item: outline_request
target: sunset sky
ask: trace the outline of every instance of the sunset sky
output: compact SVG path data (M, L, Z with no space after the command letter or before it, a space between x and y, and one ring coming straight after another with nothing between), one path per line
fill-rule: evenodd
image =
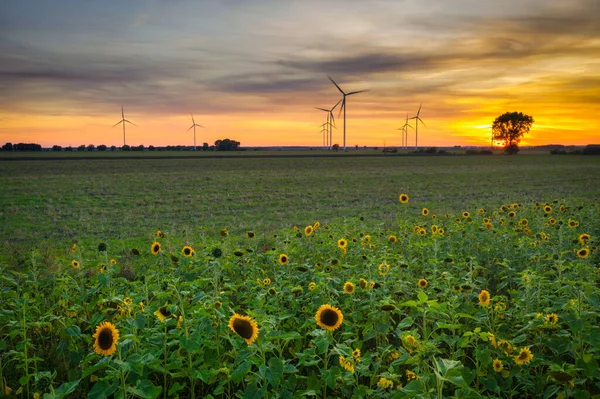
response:
M532 116L536 121L522 145L600 143L600 1L596 0L297 0L126 1L6 0L0 2L0 142L35 142L44 146L94 144L123 145L122 127L111 127L120 120L123 105L126 118L138 126L127 126L127 145L193 145L190 112L205 129L197 129L197 144L227 137L241 142L243 146L322 145L321 125L326 114L313 107L331 108L342 96L326 77L330 75L345 91L370 90L347 98L347 145L399 146L402 138L397 128L422 105L421 116L427 126L419 126L419 146L488 145L492 120L506 111L520 111ZM334 142L342 144L343 121L338 113ZM409 131L409 145L414 145L414 130Z

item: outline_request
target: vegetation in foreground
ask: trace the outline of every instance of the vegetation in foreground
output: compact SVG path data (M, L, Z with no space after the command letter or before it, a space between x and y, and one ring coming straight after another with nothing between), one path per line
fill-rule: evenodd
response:
M411 193L396 197L394 226L371 226L354 217L335 224L315 223L282 229L274 235L255 230L233 235L223 227L218 233L181 236L160 230L122 252L103 242L63 247L50 268L39 262L40 254L33 249L23 269L2 267L1 365L3 390L19 397L155 398L160 397L371 397L375 398L590 397L600 391L599 271L598 266L599 209L589 202L575 205L567 201L509 203L492 208L467 208L457 214L444 214L413 199Z

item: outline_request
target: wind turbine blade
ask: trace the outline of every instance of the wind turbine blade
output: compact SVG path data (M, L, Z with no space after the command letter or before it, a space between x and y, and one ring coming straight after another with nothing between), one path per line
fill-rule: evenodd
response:
M422 102L420 105L417 113L417 118L419 116L422 104Z
M137 126L137 125L127 120L124 120L124 122L126 122L135 126Z
M331 112L334 110L330 110L332 111L329 111L330 112L330 116L332 121L332 126L335 127L336 127L335 124L335 120L333 112Z
M417 117L418 121L419 120L425 127L426 125L422 120L421 118Z
M200 127L202 128L206 128L204 126L200 125L195 125Z
M191 114L191 119L192 117L193 124L195 124L195 120L194 119L193 114Z
M187 131L191 130L194 126L193 124L188 130L187 128Z
M343 99L342 100L342 101L338 114L338 118L339 118L342 112L345 107L345 95Z
M332 82L343 95L346 95L346 93L344 93L344 92L330 76L328 75L329 80Z
M319 110L326 111L324 112L329 112L329 110L323 108L317 107L313 107Z
M360 93L370 91L368 90L358 90L360 91L355 91L347 93L347 95L357 94Z
M122 120L118 122L114 125L111 127L114 127L118 125L124 121Z
M122 108L122 119L124 119L124 114L123 105Z

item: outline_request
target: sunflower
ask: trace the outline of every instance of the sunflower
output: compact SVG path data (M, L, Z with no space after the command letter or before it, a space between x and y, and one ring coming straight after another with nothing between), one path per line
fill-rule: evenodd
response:
M151 247L151 251L152 255L157 255L161 250L161 244L158 242L154 242Z
M247 316L243 316L236 313L229 319L229 328L234 332L245 340L248 345L250 345L257 339L259 330L256 322L251 318Z
M528 363L533 359L533 355L529 349L525 347L520 350L520 351L518 355L514 357L515 363L518 365L523 365Z
M320 307L317 311L315 318L318 325L326 330L333 331L340 327L343 321L344 316L342 312L338 309L329 305L330 304L325 304Z
M318 221L314 223L313 226L313 230L317 230L320 226L320 222Z
M286 265L288 262L288 256L285 254L280 254L279 257L279 263L282 265Z
M501 212L506 212L508 209L509 208L505 205L502 205L500 209Z
M498 345L496 338L494 334L490 332L488 332L488 338L490 342L491 342L494 347L497 347Z
M590 252L588 248L580 248L576 253L579 258L584 259L588 257Z
M393 244L397 242L397 237L393 235L391 235L388 237L388 241Z
M502 361L498 359L494 359L493 363L493 367L494 371L498 373L502 372L503 368L503 363Z
M183 255L187 257L191 257L193 255L194 251L192 247L190 246L184 246L182 249L182 251Z
M264 278L262 281L263 284L266 285L270 285L272 281L271 280L271 279L267 277L268 278Z
M100 264L99 266L98 264L98 269L99 273L105 273L106 271L106 265L104 264Z
M418 281L418 287L423 289L427 287L428 285L428 281L425 279L423 278Z
M255 237L255 233L252 231L247 231L246 233L246 237L249 238L250 238L250 239Z
M380 377L380 378L377 384L380 388L385 389L392 388L394 384L393 381L388 379L384 377Z
M493 225L491 222L486 222L488 223L484 223L486 224L484 225L487 230L488 230L492 229Z
M575 220L569 218L568 223L569 228L574 228L579 226L579 222Z
M80 263L76 260L72 260L71 264L74 269L79 269L80 267Z
M337 240L337 246L342 249L345 249L347 246L347 242L344 238Z
M161 238L165 237L164 236L164 234L161 230L157 230L156 235L156 237Z
M269 291L267 291L270 296L275 296L277 292L276 292L275 288L272 288L272 287L267 290Z
M439 229L437 225L432 225L431 227L431 231L432 235L434 235L438 232L438 228Z
M481 208L479 208L477 212L479 213L477 214L483 215L481 214L485 214L485 209Z
M424 216L428 216L429 214L429 210L426 208L422 208L421 215Z
M479 301L480 305L485 306L489 306L490 302L490 295L489 291L486 290L482 290L479 294Z
M222 302L218 301L217 300L214 304L215 309L220 309L222 306Z
M515 349L513 345L509 342L505 340L502 340L498 341L498 347L503 350L506 354L510 353Z
M366 289L368 285L368 281L366 279L362 278L360 278L359 281L359 287L362 289Z
M383 276L388 274L390 270L390 266L388 264L384 263L383 263L379 265L378 268L379 275Z
M219 232L220 236L222 237L226 237L230 234L229 233L227 229L221 229Z
M558 322L559 318L557 314L556 313L546 314L545 319L546 323L553 325L556 325Z
M512 211L511 210L508 214L508 216L512 218L516 217L516 212Z
M524 218L520 220L518 224L520 225L518 226L522 226L524 227L528 226L528 219Z
M123 300L124 304L127 306L131 306L133 302L133 299L130 297L125 297Z
M401 194L400 193L399 198L400 203L405 204L409 201L409 198L407 194Z
M312 291L316 289L316 283L314 282L310 282L308 286L308 288L311 292Z
M313 226L309 225L305 227L304 232L306 236L310 236L313 232L314 230Z
M163 322L168 318L172 316L171 312L168 310L167 305L161 307L154 312L154 315L158 318L160 322Z
M545 214L549 214L552 213L552 207L549 205L545 205L543 208Z
M96 330L92 337L94 338L94 349L97 354L105 356L109 356L113 354L116 350L116 346L119 339L119 332L115 325L106 321L99 324L96 328Z
M74 243L71 248L71 250L74 254L75 253L77 249L77 245L78 244Z
M354 373L355 369L354 364L343 356L340 355L339 358L339 362L341 367L346 370L352 373Z
M509 206L513 209L517 209L519 208L519 204L518 203L514 203Z
M584 233L580 235L578 239L581 244L585 245L591 238L590 234Z
M361 354L361 350L357 348L352 352L353 358L357 361L359 361Z
M406 370L405 374L406 374L408 382L409 381L417 380L420 378L417 375L417 374L410 370Z
M470 213L466 211L465 210L462 214L463 218L468 218L470 215Z
M419 228L418 233L421 236L425 236L427 233L427 231L423 228Z
M343 288L344 292L348 294L353 294L355 291L355 285L351 282L347 281L344 285Z
M110 259L110 262L109 263L113 265L117 264L117 263L116 259Z

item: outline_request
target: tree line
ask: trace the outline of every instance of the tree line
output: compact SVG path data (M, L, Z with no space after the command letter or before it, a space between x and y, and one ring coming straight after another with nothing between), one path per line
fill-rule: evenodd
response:
M90 144L88 145L81 145L77 147L55 145L50 148L51 151L130 151L185 151L194 150L193 146L185 146L181 145L169 146L156 146L150 145L146 147L145 145L132 146L126 145L118 147L117 146L97 145ZM241 150L239 141L227 139L220 139L215 141L214 145L210 145L206 142L197 149L205 151L237 151ZM42 145L35 143L22 143L14 144L7 142L1 148L2 151L18 152L27 151L43 151Z

